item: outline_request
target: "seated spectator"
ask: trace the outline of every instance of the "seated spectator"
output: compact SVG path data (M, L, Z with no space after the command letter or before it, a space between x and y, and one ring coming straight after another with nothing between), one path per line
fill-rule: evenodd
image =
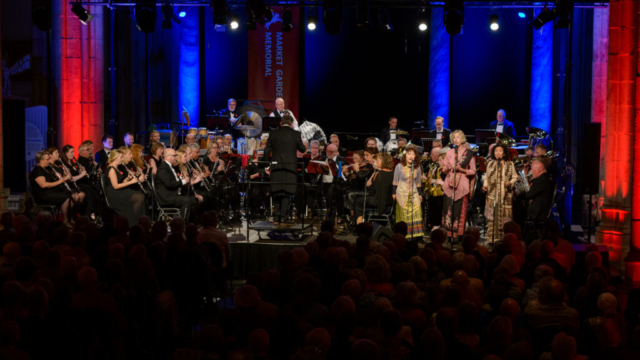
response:
M550 278L546 278L541 282L538 300L537 304L530 303L525 312L530 329L534 331L544 327L552 325L557 327L564 326L568 326L577 334L580 328L580 316L578 311L564 304L565 293L564 287L560 281Z
M365 273L367 277L367 291L375 294L386 295L394 289L392 284L388 282L391 276L389 265L381 255L372 255L367 258L364 268Z
M197 242L200 243L207 241L215 243L220 250L223 257L222 264L222 268L226 268L231 255L230 252L230 243L227 234L217 229L218 221L217 213L213 211L203 213L201 217L202 228L197 237Z

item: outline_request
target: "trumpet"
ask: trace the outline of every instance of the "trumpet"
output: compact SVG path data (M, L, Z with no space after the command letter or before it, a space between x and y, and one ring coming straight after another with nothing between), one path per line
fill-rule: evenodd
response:
M123 164L123 165L127 171L128 175L136 180L140 187L141 191L145 194L147 193L142 183L139 179L129 168L129 167Z
M60 163L65 175L69 174L70 176L71 181L78 193L80 190L68 167L66 166L62 160L58 160Z
M55 169L50 163L49 166L49 167L53 173L57 176L58 179L62 179L62 177ZM63 183L68 191L73 194L73 192L70 187L66 181L63 182Z

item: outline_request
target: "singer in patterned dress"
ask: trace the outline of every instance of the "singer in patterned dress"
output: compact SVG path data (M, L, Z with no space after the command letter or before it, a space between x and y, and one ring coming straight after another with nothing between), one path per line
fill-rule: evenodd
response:
M445 195L443 207L443 225L447 231L448 237L460 237L464 234L468 204L470 197L470 189L472 189L475 183L476 166L475 157L471 152L470 145L467 143L465 134L460 130L455 130L451 135L451 143L456 147L449 150L446 154L442 170L447 176L444 183L443 188ZM465 165L464 159L471 159ZM455 183L455 197L453 200L454 190ZM455 180L454 177L454 168L455 170Z
M418 158L416 146L409 146L401 158L401 162L397 165L394 172L393 185L394 189L393 194L393 198L397 201L396 206L396 222L407 222L409 235L421 239L423 236L423 222L421 205L423 196L421 186L421 169L419 163L414 162Z
M518 178L513 162L509 158L509 153L507 147L501 144L498 144L492 148L491 156L494 160L487 164L487 170L483 186L483 191L487 192L486 204L484 215L487 220L487 233L486 238L492 242L502 239L504 224L512 220L513 187Z

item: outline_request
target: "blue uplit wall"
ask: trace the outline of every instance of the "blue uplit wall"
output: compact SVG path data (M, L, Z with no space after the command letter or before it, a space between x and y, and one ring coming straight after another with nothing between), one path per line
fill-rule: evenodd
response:
M533 30L531 61L531 80L530 103L530 116L529 125L535 127L539 128L551 133L552 106L553 56L553 27L551 23L538 30ZM534 9L534 17L540 13L540 8Z
M181 18L179 41L180 56L179 61L179 105L180 119L182 119L182 113L183 107L189 112L191 121L190 125L197 127L199 122L200 84L200 57L199 16L198 11L190 8L185 17Z
M441 115L444 119L444 127L448 128L449 118L449 101L450 79L450 35L447 33L443 23L443 8L431 8L431 19L430 23L429 66L428 123L430 128L435 128L434 118Z

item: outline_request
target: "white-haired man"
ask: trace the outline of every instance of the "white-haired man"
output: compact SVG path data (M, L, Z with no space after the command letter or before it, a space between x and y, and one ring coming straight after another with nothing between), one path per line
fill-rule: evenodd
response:
M284 115L288 115L292 117L293 118L293 122L291 126L293 130L300 131L299 125L297 120L291 111L287 109L285 109L285 103L284 99L279 97L275 101L276 110L272 112L269 116L272 117L282 118Z

